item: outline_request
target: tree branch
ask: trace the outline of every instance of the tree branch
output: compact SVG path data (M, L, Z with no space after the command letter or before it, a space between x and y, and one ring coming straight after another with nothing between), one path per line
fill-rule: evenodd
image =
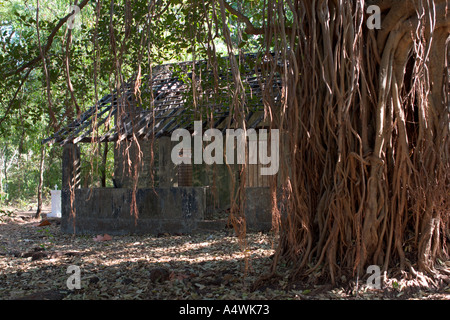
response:
M51 46L54 39L54 38L59 30L67 21L72 15L72 12L60 19L58 23L52 31L47 39L46 45L43 49L43 54L45 55L47 53ZM28 62L24 64L14 71L11 72L6 74L6 78L7 77L18 74L27 68L33 66L40 61L41 61L41 55L39 55L35 57L35 58ZM77 6L81 9L79 10L83 9L89 1L90 0L84 0Z
M6 119L9 113L10 112L14 102L16 100L17 96L26 80L33 69L34 68L30 68L27 72L17 88L13 97L10 101L6 110L3 116L0 120L0 127L2 123L5 119Z
M256 28L251 22L248 17L247 17L240 12L236 10L230 5L225 1L223 1L225 7L229 12L238 17L239 20L245 23L246 27L244 31L248 34L252 34L257 35L264 34L264 32L263 28Z

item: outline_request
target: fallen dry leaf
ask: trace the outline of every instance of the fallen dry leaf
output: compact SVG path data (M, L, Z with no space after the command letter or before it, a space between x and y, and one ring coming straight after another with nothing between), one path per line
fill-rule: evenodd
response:
M102 235L98 235L92 239L95 241L98 242L104 241L108 241L112 240L112 237L110 235L106 234Z
M42 222L38 224L39 227L43 226L47 226L52 224L47 220L43 220Z
M189 278L189 276L184 274L177 274L174 272L172 272L169 277L169 278L170 281L175 280L183 280Z
M103 239L103 241L108 241L112 240L112 237L110 235L106 234L104 234Z

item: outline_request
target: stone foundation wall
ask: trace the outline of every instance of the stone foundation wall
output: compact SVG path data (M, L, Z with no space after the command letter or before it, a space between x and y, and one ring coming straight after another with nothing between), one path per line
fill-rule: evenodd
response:
M226 228L226 221L209 221L205 219L206 214L212 205L209 187L178 187L172 188L138 189L136 193L136 201L138 212L138 219L136 220L131 210L132 194L131 189L113 188L75 189L75 195L73 206L75 217L71 216L70 192L62 189L62 208L61 227L63 232L81 234L100 234L107 233L113 235L133 234L184 233L191 233L213 229ZM268 196L268 188L250 188L246 190L248 197L246 205L247 229L252 230L267 230L271 228L270 200Z

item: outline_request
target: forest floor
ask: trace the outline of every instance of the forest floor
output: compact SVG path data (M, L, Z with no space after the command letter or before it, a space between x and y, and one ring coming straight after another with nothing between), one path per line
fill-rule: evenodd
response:
M253 285L262 275L267 274L272 262L276 242L273 233L248 233L245 249L230 229L215 232L189 235L178 235L104 236L68 235L60 232L60 218L34 219L34 211L9 211L0 215L0 300L110 300L114 299L123 300L267 300L382 300L411 299L450 300L450 286L436 290L421 288L412 289L404 286L400 281L391 287L374 290L360 284L357 295L348 285L335 287L325 284L291 283L287 278L282 265L279 270L279 276L254 289ZM78 266L80 273L80 289L69 290L68 283L72 273L68 272L69 266Z

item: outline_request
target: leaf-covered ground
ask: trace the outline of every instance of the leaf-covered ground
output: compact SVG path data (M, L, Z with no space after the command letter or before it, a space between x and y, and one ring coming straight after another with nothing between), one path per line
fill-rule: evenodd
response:
M254 282L269 271L276 242L271 233L248 233L245 250L231 230L190 235L128 236L74 236L61 233L59 219L38 220L33 218L31 213L15 212L0 216L0 300L32 299L71 300L109 299L131 300L146 299L171 299L195 300L206 299L247 300L274 299L278 300L333 299L450 299L450 287L436 291L424 289L409 290L399 282L392 282L392 287L381 290L369 290L361 285L358 294L347 286L334 288L326 284L315 285L289 282L280 267L280 276L273 279L254 289ZM69 290L67 282L72 273L67 273L70 265L79 266L81 278L80 289Z

